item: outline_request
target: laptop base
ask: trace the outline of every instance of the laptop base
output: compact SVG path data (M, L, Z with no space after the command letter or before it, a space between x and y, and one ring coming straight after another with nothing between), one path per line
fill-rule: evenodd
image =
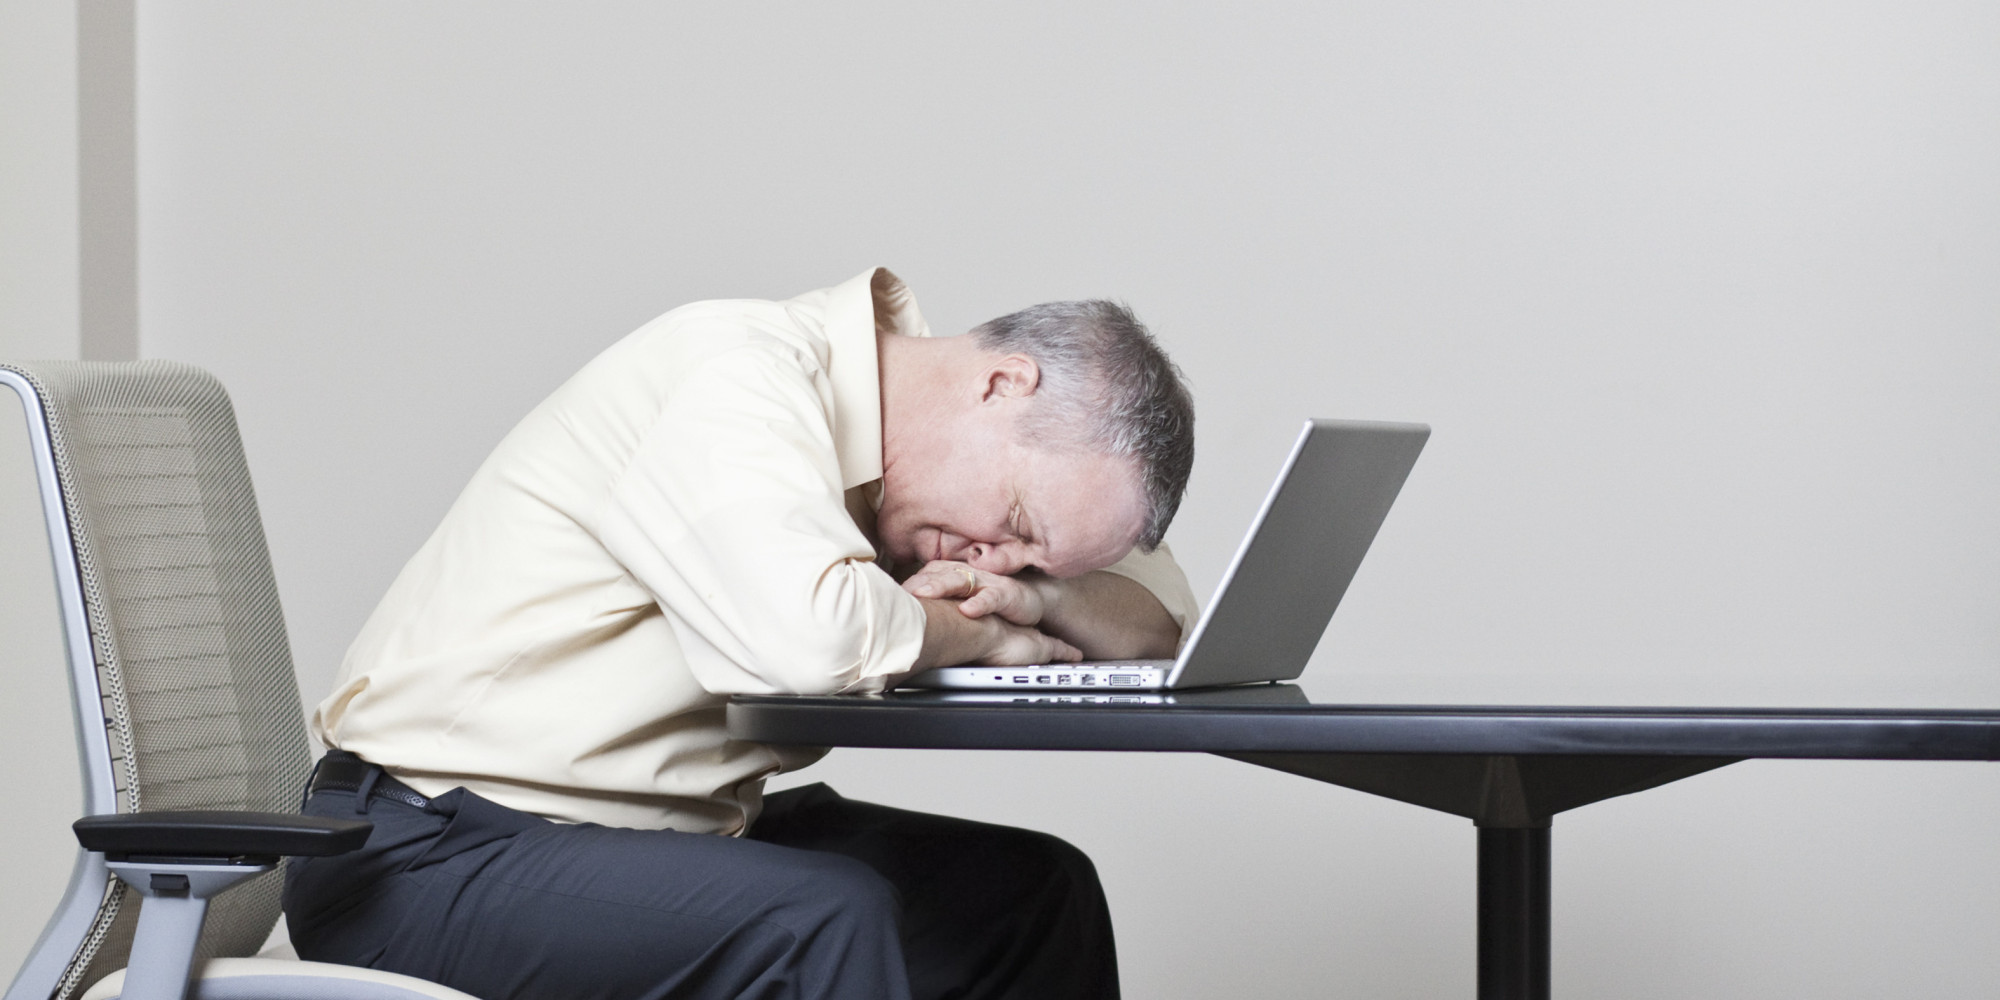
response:
M1101 661L1002 667L964 666L940 668L917 675L904 683L905 688L956 690L1016 690L1093 692L1098 691L1150 691L1164 688L1175 661L1170 659Z

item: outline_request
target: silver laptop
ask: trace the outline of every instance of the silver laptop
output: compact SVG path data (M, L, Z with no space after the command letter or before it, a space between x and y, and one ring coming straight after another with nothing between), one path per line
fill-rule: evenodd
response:
M1134 692L1294 679L1302 672L1430 434L1428 425L1315 419L1307 422L1212 598L1176 660L1101 661L1006 667L962 666L935 669L910 678L905 687L978 690L1023 689L1052 693Z

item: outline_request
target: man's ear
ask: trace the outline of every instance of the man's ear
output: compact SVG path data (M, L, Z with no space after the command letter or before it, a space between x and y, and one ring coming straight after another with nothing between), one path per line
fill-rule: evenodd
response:
M1039 384L1039 368L1031 358L1020 354L1009 354L999 359L985 371L981 402L996 398L1022 398L1033 395Z

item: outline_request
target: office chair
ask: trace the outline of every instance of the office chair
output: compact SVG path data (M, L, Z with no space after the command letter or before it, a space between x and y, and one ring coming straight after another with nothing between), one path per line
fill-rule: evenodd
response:
M373 970L254 955L278 921L282 856L323 856L357 849L370 831L367 822L303 817L295 814L310 761L289 647L260 521L230 402L218 382L198 369L168 361L0 363L0 383L22 398L52 554L81 755L85 813L75 826L81 847L67 891L3 1000L471 1000L435 983Z

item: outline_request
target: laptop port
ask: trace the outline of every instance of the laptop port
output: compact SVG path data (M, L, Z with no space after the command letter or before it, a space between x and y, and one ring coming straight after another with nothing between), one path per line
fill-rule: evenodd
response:
M1092 674L1085 674L1080 676L1080 684L1083 686L1095 686L1097 678Z
M1141 676L1134 674L1114 674L1109 676L1108 683L1112 686L1137 686L1141 684Z
M1065 675L1058 675L1056 683L1059 685L1070 685L1073 681L1073 675L1063 674Z
M1024 675L1017 675L1012 678L1012 683L1024 685L1030 683L1029 677Z
M1053 681L1050 675L1039 675L1034 678L1036 684L1049 684Z

